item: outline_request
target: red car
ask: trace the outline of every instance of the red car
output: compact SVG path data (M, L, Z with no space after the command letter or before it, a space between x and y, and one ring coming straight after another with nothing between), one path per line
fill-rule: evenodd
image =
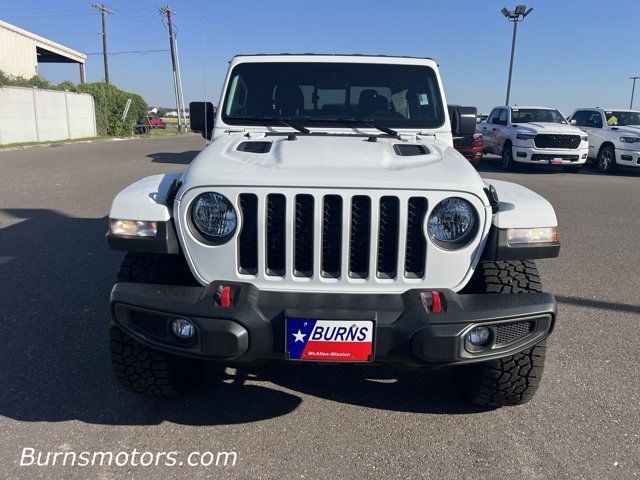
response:
M471 164L476 165L480 162L483 156L483 149L484 147L482 134L476 131L474 135L458 138L454 138L454 146L463 156L469 160Z
M145 117L143 123L147 124L150 128L156 128L165 129L167 126L163 119L157 115L155 114L151 114Z

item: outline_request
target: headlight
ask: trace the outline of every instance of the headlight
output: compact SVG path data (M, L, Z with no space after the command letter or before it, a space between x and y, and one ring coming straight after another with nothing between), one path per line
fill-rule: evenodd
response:
M532 140L534 139L536 135L534 134L532 134L518 133L516 136L517 139L524 140Z
M588 135L582 135L580 136L581 140L582 141L588 141Z
M461 248L469 243L472 239L477 226L477 220L475 212L471 204L462 198L452 197L444 200L437 205L432 211L429 217L427 227L428 233L432 241L442 248L449 249Z
M635 143L640 142L640 137L620 137L620 141L626 143Z
M207 240L215 242L225 242L235 230L237 223L237 216L234 208L230 201L222 195L214 192L201 194L194 202L191 211L191 218L194 226L198 233Z

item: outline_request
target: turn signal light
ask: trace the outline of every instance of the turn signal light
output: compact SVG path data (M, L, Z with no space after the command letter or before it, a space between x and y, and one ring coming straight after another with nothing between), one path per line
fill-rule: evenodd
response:
M157 222L153 221L143 221L120 219L110 219L109 231L113 236L130 237L155 237L157 234Z
M507 230L507 241L509 245L537 244L548 243L558 243L558 227L542 227L540 228L511 228Z

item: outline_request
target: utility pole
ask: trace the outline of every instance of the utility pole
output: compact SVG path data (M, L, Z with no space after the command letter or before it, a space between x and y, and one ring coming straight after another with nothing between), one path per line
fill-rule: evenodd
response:
M629 78L633 81L632 88L630 105L630 109L633 109L633 105L635 89L635 84L637 79L640 79L640 77L638 76L634 76Z
M106 14L113 14L114 12L103 4L99 5L95 3L90 6L101 12L102 25L103 53L104 72L105 76L105 82L109 85L108 59L107 48L106 25Z
M181 133L183 127L182 122L182 118L180 94L180 89L178 85L179 78L176 63L175 38L173 30L172 17L175 13L167 4L161 8L159 13L167 18L167 25L169 33L170 47L174 87L174 91L178 116L178 129Z

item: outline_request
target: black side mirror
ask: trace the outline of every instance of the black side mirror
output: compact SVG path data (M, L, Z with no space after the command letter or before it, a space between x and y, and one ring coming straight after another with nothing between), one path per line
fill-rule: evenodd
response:
M476 125L477 109L473 107L456 106L448 106L451 125L452 135L455 137L461 137L473 135L476 130Z
M210 140L211 138L214 125L214 108L212 102L191 102L189 105L190 127L192 131L200 133L205 139Z

